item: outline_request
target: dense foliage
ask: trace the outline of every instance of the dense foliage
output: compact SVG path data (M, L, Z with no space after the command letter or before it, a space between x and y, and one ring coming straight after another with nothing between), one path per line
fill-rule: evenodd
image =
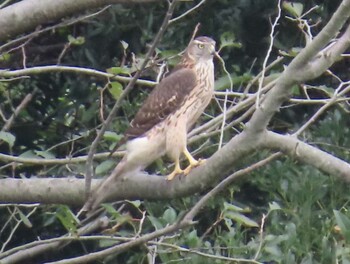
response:
M308 165L303 165L287 157L283 157L242 178L208 203L195 220L199 222L189 229L106 259L103 263L150 263L151 251L157 252L155 263L226 263L225 257L255 260L264 263L350 263L349 231L350 217L348 206L350 199L349 186L337 178L327 175ZM9 130L1 132L0 152L27 158L61 158L85 155L102 122L125 87L125 82L78 73L48 72L24 78L0 80L1 128L27 94L33 94L33 98L18 114ZM32 38L21 47L0 48L0 68L13 70L27 67L51 65L66 65L90 68L127 76L135 72L161 24L167 7L165 1L160 3L115 5L96 16L67 26L61 26ZM234 91L242 92L261 70L270 41L271 24L277 15L276 1L217 0L207 2L189 15L170 25L141 79L156 80L161 63L168 62L167 67L171 68L178 61L176 56L187 44L197 23L201 23L198 35L211 35L217 42L217 46L234 83ZM59 205L39 206L30 217L25 216L34 208L7 206L0 206L0 241L5 246L2 251L34 241L38 237L46 239L76 231L77 226L71 213L75 213L80 209ZM115 206L105 205L114 227L106 231L118 237L128 238L160 228L172 223L194 204L204 193L169 201L126 201ZM294 12L313 10L304 17L311 26L311 35L315 35L323 28L341 1L314 1L294 6L284 6L276 32L269 63L283 55L283 61L275 65L267 78L276 77L305 45L305 32L298 27ZM349 110L345 101L334 106L321 116L319 120L301 135L306 141L349 162L350 132ZM128 96L99 145L97 152L109 152L118 141L152 86L138 83ZM1 177L80 177L85 173L85 163L45 166L0 162ZM270 128L278 132L293 133L319 109L319 104L287 103L274 118ZM73 242L70 246L34 259L32 263L40 263L51 260L72 257L120 242L117 238ZM304 99L308 96L314 99L327 99L338 85L333 75L327 74L293 90L293 98ZM197 141L189 146L197 157L209 157L218 149L220 133ZM227 107L238 102L237 97L217 95L198 124L202 124L222 112L225 103ZM230 85L222 64L216 60L216 91L225 91ZM115 159L94 161L97 177L105 176L115 165ZM348 77L348 62L346 58L330 69L345 82ZM151 166L148 171L164 175L172 166L165 158ZM256 153L240 162L242 168L269 155L268 151ZM224 132L223 144L244 128L243 122ZM180 15L193 6L193 1L181 2L174 15ZM250 92L258 89L255 82ZM20 219L21 225L14 227ZM48 24L41 27L48 27L55 24ZM239 116L233 116L227 123Z

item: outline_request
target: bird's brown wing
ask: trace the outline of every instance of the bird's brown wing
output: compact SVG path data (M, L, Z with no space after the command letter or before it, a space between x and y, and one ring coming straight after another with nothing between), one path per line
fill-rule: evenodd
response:
M134 138L142 135L166 118L172 113L176 111L183 103L187 95L189 95L192 90L196 85L196 77L195 73L192 69L184 68L185 69L180 69L172 73L161 81L154 89L143 104L130 124L130 125L125 134L126 138Z

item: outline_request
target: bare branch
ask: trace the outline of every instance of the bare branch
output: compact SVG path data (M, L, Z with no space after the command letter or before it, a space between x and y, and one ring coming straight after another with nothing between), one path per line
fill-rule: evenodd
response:
M34 89L32 93L27 94L21 102L16 108L14 112L11 116L6 122L2 128L1 131L8 131L12 125L15 119L18 115L27 105L32 99L37 90L37 89L38 88Z
M263 64L263 68L261 74L261 78L259 79L259 83L256 101L256 107L257 109L260 105L260 96L263 85L263 81L264 81L267 63L269 58L272 51L273 46L274 42L274 38L275 30L278 24L279 20L281 16L281 0L278 0L277 8L278 12L277 16L275 19L273 24L272 24L270 36L270 41L266 56L265 56Z
M30 158L18 157L1 153L0 154L0 160L4 162L13 162L26 165L61 165L74 164L79 163L86 162L87 158L87 155L79 156L80 157L62 158L49 159L37 158ZM99 153L94 155L94 159L97 160L106 159L110 155L109 151L104 153ZM113 157L120 157L124 156L124 151L120 151L113 153Z
M0 255L1 259L0 260L1 264L20 263L33 257L44 252L56 250L60 247L65 245L70 242L70 240L66 240L55 240L44 244L38 243L38 245L33 244L33 246L19 251L15 249L7 251ZM101 217L82 227L77 231L78 235L90 234L96 230L107 225L108 221L107 217ZM62 237L67 237L66 235Z
M197 9L203 4L207 1L205 0L201 0L198 4L193 7L177 17L170 20L169 23L173 23L181 19L191 13Z
M30 75L35 75L48 73L55 72L69 72L79 74L84 74L93 76L101 78L115 80L128 83L133 79L132 77L120 76L92 69L80 67L70 66L66 66L51 65L47 66L41 66L23 69L10 71L11 70L0 70L0 77L9 78L14 77L18 77ZM142 80L139 79L135 82L138 84L153 87L156 83L152 81Z

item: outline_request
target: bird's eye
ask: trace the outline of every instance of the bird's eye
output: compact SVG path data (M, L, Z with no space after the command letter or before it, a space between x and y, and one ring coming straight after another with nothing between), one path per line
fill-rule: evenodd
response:
M199 44L197 45L199 49L203 49L204 48L204 44Z

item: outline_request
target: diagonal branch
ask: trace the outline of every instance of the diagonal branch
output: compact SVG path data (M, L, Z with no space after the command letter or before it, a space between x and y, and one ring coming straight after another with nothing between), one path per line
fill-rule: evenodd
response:
M321 56L316 68L309 62L316 58L316 55L327 45L343 26L349 17L350 11L350 0L344 0L327 24L317 36L295 57L278 79L275 87L267 94L261 107L257 108L250 121L248 127L248 131L255 133L262 132L268 125L268 124L275 113L279 109L283 102L290 98L290 89L294 84L316 78L324 72L337 60L350 44L350 26L338 41L331 47L327 51L326 56Z

